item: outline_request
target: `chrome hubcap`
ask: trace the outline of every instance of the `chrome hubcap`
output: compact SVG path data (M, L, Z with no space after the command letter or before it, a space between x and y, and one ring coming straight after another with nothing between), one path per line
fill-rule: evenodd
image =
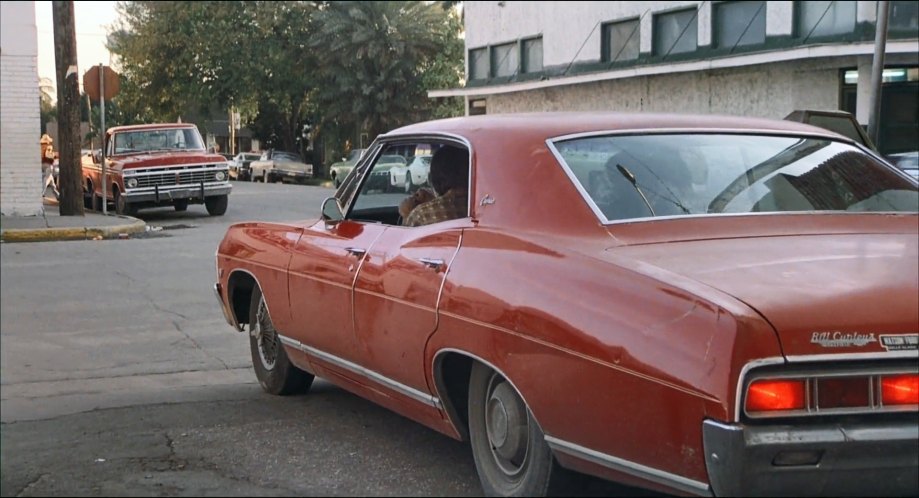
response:
M257 343L257 347L260 359L264 368L270 371L275 367L277 359L278 351L280 346L278 336L271 321L264 298L263 296L259 302L258 309L256 315L256 326L254 333Z
M512 477L522 472L525 464L528 451L528 442L529 428L526 408L522 401L510 385L498 376L494 376L489 382L485 410L485 419L486 431L492 455L496 464L507 476Z

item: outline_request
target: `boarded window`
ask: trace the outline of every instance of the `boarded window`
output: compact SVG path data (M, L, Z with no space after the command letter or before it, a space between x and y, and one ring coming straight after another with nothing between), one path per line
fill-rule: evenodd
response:
M602 56L604 61L608 62L612 62L637 59L639 55L639 44L640 40L639 31L639 19L604 24L603 28L602 41L603 45Z
M518 44L515 42L492 47L491 67L493 76L498 77L503 77L516 75L518 67Z
M765 43L766 25L766 1L736 1L734 2L721 2L714 4L715 44L719 47L730 47L760 44Z
M488 77L488 67L487 48L480 48L480 49L469 50L469 63L470 79L484 79Z
M679 53L692 52L697 49L697 23L696 9L690 9L681 11L655 15L653 24L654 34L653 54L662 56Z
M854 30L856 17L856 1L801 1L795 3L798 7L797 20L797 35L802 38L809 38L850 33Z
M526 73L542 71L543 67L543 44L541 36L540 38L529 39L522 42L523 56L523 67L522 71Z

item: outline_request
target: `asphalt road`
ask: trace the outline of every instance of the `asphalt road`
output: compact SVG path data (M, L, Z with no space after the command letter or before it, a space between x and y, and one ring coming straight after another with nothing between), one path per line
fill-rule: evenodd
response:
M472 496L482 494L469 447L317 379L308 395L275 398L262 392L251 369L247 336L232 330L224 320L213 293L215 249L230 223L249 220L281 221L317 218L322 200L334 192L328 188L237 182L223 217L209 217L202 205L191 205L184 214L168 208L140 211L139 218L164 230L133 239L0 244L0 496L86 495L91 496L272 496L311 495L370 496ZM631 491L588 479L582 493L596 495L635 494Z

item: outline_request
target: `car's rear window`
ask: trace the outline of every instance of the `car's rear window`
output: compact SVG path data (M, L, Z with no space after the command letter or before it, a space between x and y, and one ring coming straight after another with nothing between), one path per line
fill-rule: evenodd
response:
M815 211L882 212L918 212L919 194L917 183L852 145L821 138L717 134L661 134L657 135L584 137L553 142L561 159L597 211L609 221L660 216L766 212Z

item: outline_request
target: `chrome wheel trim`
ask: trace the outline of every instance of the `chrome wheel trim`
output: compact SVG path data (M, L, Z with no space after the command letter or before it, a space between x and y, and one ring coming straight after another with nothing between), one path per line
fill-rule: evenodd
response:
M258 308L256 314L256 323L255 336L260 359L264 368L269 371L273 370L276 366L279 349L281 346L278 335L271 322L264 296L262 296L259 301Z
M493 461L505 476L512 479L519 477L526 470L529 451L529 424L526 406L511 385L498 375L494 373L488 381L485 404L485 420L486 436Z

